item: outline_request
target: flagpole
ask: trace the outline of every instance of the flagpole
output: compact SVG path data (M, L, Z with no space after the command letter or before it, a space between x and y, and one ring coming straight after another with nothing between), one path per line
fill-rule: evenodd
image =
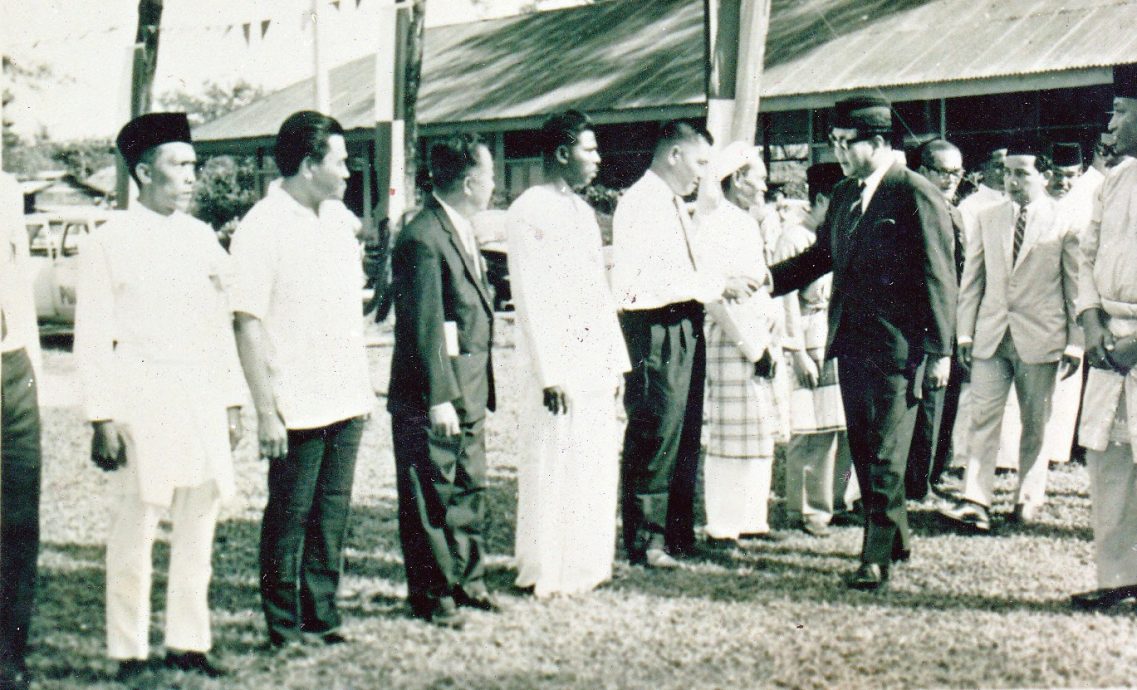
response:
M311 0L311 15L313 30L314 98L315 110L331 116L329 77L326 61L325 42L326 33L320 11L321 5L328 0Z

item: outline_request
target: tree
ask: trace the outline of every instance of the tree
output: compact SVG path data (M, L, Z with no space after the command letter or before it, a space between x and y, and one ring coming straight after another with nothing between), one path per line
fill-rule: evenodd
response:
M164 109L186 112L192 126L197 126L215 120L223 115L243 107L262 97L265 92L263 87L254 85L242 79L228 87L213 81L205 81L200 93L196 94L178 90L165 92L159 97L158 102Z

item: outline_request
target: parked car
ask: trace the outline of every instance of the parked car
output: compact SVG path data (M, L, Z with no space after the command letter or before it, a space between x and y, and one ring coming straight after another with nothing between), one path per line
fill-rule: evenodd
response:
M491 286L495 311L512 311L513 307L508 268L507 249L506 211L490 209L479 213L472 219L476 239L485 264L487 280Z
M29 238L30 258L33 271L33 290L38 320L42 331L51 332L70 331L74 324L78 270L78 255L85 238L97 227L108 221L117 212L100 209L78 208L73 210L25 215L25 222Z

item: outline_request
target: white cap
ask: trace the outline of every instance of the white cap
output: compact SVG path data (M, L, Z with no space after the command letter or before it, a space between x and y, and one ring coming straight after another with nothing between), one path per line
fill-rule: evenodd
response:
M760 149L756 146L746 144L740 141L733 141L717 153L712 162L711 169L716 179L720 181L735 172L747 166L756 164L764 166Z

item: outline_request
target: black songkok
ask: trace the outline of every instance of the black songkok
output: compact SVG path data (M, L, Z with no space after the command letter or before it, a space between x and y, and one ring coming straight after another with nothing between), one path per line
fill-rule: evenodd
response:
M146 113L132 120L123 127L116 138L116 144L127 165L127 169L132 171L146 151L162 144L172 142L192 143L191 131L186 114L181 112Z
M1082 166L1083 162L1082 150L1079 144L1075 143L1054 143L1051 156L1053 165L1057 167L1063 167Z
M892 133L892 119L890 103L886 99L872 96L857 96L837 102L835 124L836 128L849 129L857 129L859 136L870 136L878 134L891 137Z

